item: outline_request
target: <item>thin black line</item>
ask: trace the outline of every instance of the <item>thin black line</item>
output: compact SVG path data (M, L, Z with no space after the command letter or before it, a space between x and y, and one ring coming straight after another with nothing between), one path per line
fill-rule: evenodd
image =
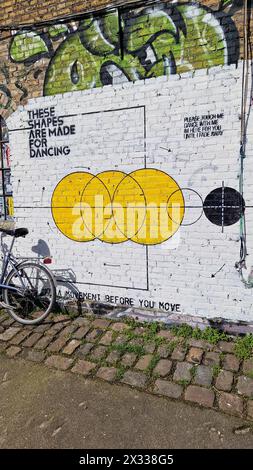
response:
M224 268L226 264L224 262L223 266L222 266L218 269L216 273L212 274L212 277L214 277Z
M1 177L2 189L2 193L4 213L4 219L7 220L7 210L6 191L6 186L5 175L4 171L1 171ZM4 166L4 149L2 141L3 140L2 131L2 119L0 116L0 138L1 142L0 147L0 162L2 169Z
M205 204L202 206L189 206L191 205L178 206L176 207L185 208L204 208L202 207L209 209L209 208L218 209L222 208L222 207L221 203L220 205L205 205ZM241 209L243 205L223 205L223 206L225 209L228 208ZM243 207L248 208L253 208L253 205L244 205ZM171 208L174 206L170 205L169 208Z
M73 117L75 117L81 115L79 114L69 114L67 115L61 115L57 116L60 118Z
M111 109L94 111L84 113L80 113L65 115L60 115L57 117L62 118L75 117L80 116L97 114L101 113L105 113L122 111L132 109L139 109L144 108L145 110L145 105L139 105L135 106L127 107ZM27 127L25 128L20 128L12 129L8 129L8 132L14 132L26 130L33 130L33 127ZM41 118L35 118L32 120L39 119L43 119Z
M119 1L119 5L112 6L93 9L95 8L88 9L84 12L59 16L54 19L34 22L32 23L21 23L19 24L11 23L0 26L0 31L5 31L16 30L20 31L30 29L28 30L33 30L35 27L40 28L53 25L60 24L76 20L77 21L82 19L89 18L92 13L94 17L98 17L104 14L105 15L111 12L118 11L121 6L122 11L127 11L131 8L138 8L142 4L140 0L130 0L128 6L125 5L125 2L117 0ZM147 5L153 5L154 0L146 0ZM5 40L6 38L1 39Z
M24 209L73 209L73 206L15 206L15 208ZM160 209L160 207L158 206L152 206L148 205L148 207L144 206L134 206L128 205L130 206L122 206L123 209L129 209L133 208L140 209L149 209L155 208ZM176 206L177 208L194 209L201 209L204 207L200 206L190 206L184 205L186 206ZM243 208L239 205L240 206L224 206L226 205L222 206L226 209L239 209ZM219 206L204 206L205 209L221 209L221 205ZM91 209L104 209L104 206L90 206ZM248 205L243 207L246 209L247 208L253 208L253 205ZM77 207L81 210L85 210L85 208L83 207ZM173 206L168 206L168 208L173 208ZM113 210L113 205L112 208Z
M205 205L202 207L209 209L240 209L243 207L240 205L226 205L221 203L220 205L213 205L215 206L209 205ZM195 207L197 207L196 205ZM249 207L248 205L247 207Z
M59 118L63 118L80 116L98 114L102 113L106 113L122 111L133 109L138 109L145 108L145 105L138 105L136 106L126 107L111 109L102 110L87 112L74 114L68 115L60 115Z
M147 168L147 141L146 143L147 135L147 128L146 123L147 125L146 114L146 107L145 105L143 106L144 110L144 168Z
M109 285L105 284L94 283L84 282L80 282L76 281L74 284L86 285L95 286L105 287L126 289L133 290L148 291L148 289L146 288L133 287L127 286ZM69 283L69 281L65 281L61 280L61 282Z
M112 264L104 263L104 266L111 267L121 267L121 265Z
M23 128L9 129L8 130L9 133L12 132L27 130L33 130L33 127L26 127L28 128Z
M221 207L222 213L222 233L224 233L224 202L225 192L224 185L224 181L222 181L222 203Z
M119 7L118 10L118 31L119 43L119 47L121 59L122 61L124 58L124 34L122 24L122 20L121 11Z
M147 291L149 291L149 254L148 245L146 245L146 265L147 281Z

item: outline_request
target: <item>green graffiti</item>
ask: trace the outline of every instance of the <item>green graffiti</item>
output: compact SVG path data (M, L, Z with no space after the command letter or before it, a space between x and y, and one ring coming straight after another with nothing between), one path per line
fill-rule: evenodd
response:
M106 37L103 33L102 26L100 25L101 21L99 20L92 20L88 19L81 22L79 29L80 36L85 47L88 50L93 54L102 56L104 55L108 55L115 52L115 46L113 43L113 39L116 40L116 48L118 44L118 38L112 33L112 40L110 33L107 40ZM109 27L110 23L114 27L108 30L114 33L117 32L117 28L116 24L113 24L112 18L117 18L117 13L105 16L103 20L103 25L108 24Z
M110 62L108 56L101 56L93 54L83 47L79 33L75 33L64 43L60 47L52 61L47 71L44 90L45 95L50 95L102 86L106 81L106 73L110 74L110 70L114 68L118 74L120 81L136 80L145 76L145 69L141 65L139 59L126 54L122 60L119 56L113 55L113 62ZM129 70L129 61L132 67ZM128 70L125 75L124 70Z
M68 26L63 24L58 24L60 25L54 25L48 28L48 33L51 39L55 40L66 34L68 34L69 30Z
M13 39L10 46L10 56L13 61L18 62L22 62L33 61L37 58L40 58L48 54L48 47L47 45L41 36L33 32L25 32L16 35Z
M80 22L78 29L74 32L68 32L67 25L59 25L48 29L48 39L60 38L60 35L67 36L53 54L46 73L44 85L44 94L48 95L98 87L109 84L148 78L184 72L221 65L237 63L239 55L239 38L237 30L231 16L221 11L217 12L196 3L175 4L161 3L150 7L126 10L119 18L118 10L98 16L90 16ZM26 39L24 34L15 36L12 43L10 52L12 59L19 62L38 57L50 49L42 37L29 32Z
M45 81L44 93L47 95L101 86L106 84L154 77L172 73L182 73L188 71L236 62L238 58L236 52L233 56L228 52L226 33L226 28L228 24L231 37L235 44L239 38L232 19L222 14L216 15L209 9L193 4L184 4L167 6L163 4L152 8L146 8L136 14L133 10L121 18L123 49L120 43L119 22L117 11L98 19L89 18L82 22L78 31L64 42L57 51L49 66ZM234 44L233 51L237 50Z
M75 33L68 38L59 48L52 61L47 71L47 78L45 83L44 92L47 95L60 93L94 87L102 86L100 79L99 72L104 59L91 53L83 47L79 33Z
M178 73L230 63L236 60L231 60L226 56L227 50L227 46L224 28L217 17L205 8L198 5L190 4L185 5L179 5L175 8L170 8L171 14L164 15L164 10L161 10L159 15L156 10L149 15L138 16L138 28L136 28L136 20L127 29L128 37L127 48L133 53L144 47L149 34L149 43L153 48L157 60L154 64L153 75L162 75L164 72L164 58L170 59L172 55L174 62L174 70ZM234 35L235 40L237 35Z
M191 7L181 6L178 8L187 26L187 31L193 32L184 36L181 31L180 36L180 46L175 51L175 57L178 74L188 70L192 70L220 65L224 65L228 62L226 38L225 37L224 30L216 18L205 10L201 8L193 6Z

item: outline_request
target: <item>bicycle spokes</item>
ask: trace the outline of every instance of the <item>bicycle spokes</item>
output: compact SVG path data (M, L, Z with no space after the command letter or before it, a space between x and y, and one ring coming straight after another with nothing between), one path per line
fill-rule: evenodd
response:
M13 316L19 318L19 321L34 322L42 317L44 317L51 308L55 299L55 287L51 273L44 267L39 264L30 262L26 262L12 271L9 276L10 280L9 284L13 289L6 292L7 303L13 308Z

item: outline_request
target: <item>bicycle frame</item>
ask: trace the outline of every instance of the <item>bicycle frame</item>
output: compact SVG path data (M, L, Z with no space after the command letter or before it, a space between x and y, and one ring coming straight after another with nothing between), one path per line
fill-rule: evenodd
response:
M11 244L9 248L8 248L6 253L4 249L2 240L3 234L1 236L1 244L3 256L3 260L2 269L0 280L0 293L2 296L2 290L5 289L13 291L19 293L19 295L23 295L21 291L15 287L9 286L4 283L4 282L8 268L8 267L11 263L12 268L15 269L20 279L22 284L24 285L21 277L17 268L21 265L24 261L17 262L16 258L12 255L12 251L15 239L15 237L12 238Z
M56 300L56 288L55 279L49 269L41 263L40 258L37 259L17 256L12 254L15 238L25 237L30 232L25 228L20 228L13 230L2 228L0 226L0 249L2 252L2 265L0 269L0 308L4 308L18 323L31 325L39 323L47 317L54 307ZM3 242L3 237L7 235L12 237L10 243ZM42 258L45 264L50 264L51 258Z

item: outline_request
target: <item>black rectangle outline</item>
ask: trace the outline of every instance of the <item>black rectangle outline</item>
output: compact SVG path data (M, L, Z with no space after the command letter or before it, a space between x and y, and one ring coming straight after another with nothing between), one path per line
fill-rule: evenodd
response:
M144 164L144 168L148 167L147 166L147 149L146 140L147 134L146 109L146 105L136 105L138 106L125 107L121 108L109 109L97 111L93 111L85 113L79 113L67 115L60 115L59 118L64 118L80 116L97 114L113 112L143 108L143 130ZM147 244L145 247L146 263L146 275L147 287L145 288L131 287L110 285L102 284L79 282L77 280L76 284L83 285L106 287L119 288L129 290L149 291L149 252ZM26 128L14 129L8 129L8 132L12 132L28 130L33 129L30 127Z

